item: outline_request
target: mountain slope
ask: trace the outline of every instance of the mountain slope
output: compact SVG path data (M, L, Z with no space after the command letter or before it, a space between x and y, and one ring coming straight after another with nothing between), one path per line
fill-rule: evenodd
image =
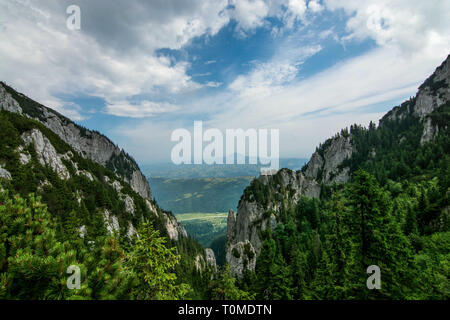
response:
M361 291L352 291L358 279L342 275L329 269L331 265L341 271L361 275L362 270L356 269L357 260L350 266L350 256L365 258L366 252L353 251L361 245L361 233L351 236L356 229L364 235L364 227L369 229L375 226L374 232L385 236L383 246L391 248L384 254L389 255L405 248L398 257L398 264L404 264L405 268L402 272L390 273L392 286L377 297L411 298L414 293L428 298L434 295L441 297L449 295L448 280L439 281L430 277L442 277L445 269L432 269L437 275L430 275L423 269L417 277L422 283L417 285L416 292L407 286L405 270L415 275L418 267L408 259L402 260L401 254L413 256L417 259L429 259L429 245L439 238L445 248L449 230L448 171L450 148L449 132L450 98L450 55L423 84L415 97L388 112L381 120L377 128L373 123L367 128L355 125L321 144L300 172L283 169L273 176L256 178L244 192L239 203L237 215L230 211L228 221L226 259L235 275L257 284L253 287L259 298L274 298L275 292L277 298L333 298L367 297L361 286ZM377 206L379 194L380 206L375 209L386 216L382 222L362 221L360 226L351 226L361 212L356 205L363 199L368 199L367 206ZM441 254L446 250L439 252L441 258L434 267L448 265L449 257ZM372 196L366 195L357 198L359 192L366 192L375 189ZM349 255L347 260L339 260L339 252ZM422 286L432 286L427 293L421 292ZM385 240L394 235L403 240ZM386 256L385 261L381 260L374 264L382 264L389 260ZM431 278L424 281L424 273ZM395 278L401 273L402 279ZM369 219L379 219L375 216Z
M93 132L76 125L68 119L18 93L4 84L0 82L0 182L1 190L11 195L20 194L24 199L31 193L40 196L55 222L56 238L62 242L68 241L69 245L82 241L84 246L101 243L105 237L117 238L127 254L139 238L139 231L147 220L167 242L167 246L175 248L182 258L176 270L180 281L194 281L197 272L201 270L206 274L215 268L210 250L205 251L199 244L187 237L186 231L178 222L172 213L162 210L152 198L150 188L134 160L123 151L119 149L107 138L97 132ZM0 259L0 274L5 269L3 250Z

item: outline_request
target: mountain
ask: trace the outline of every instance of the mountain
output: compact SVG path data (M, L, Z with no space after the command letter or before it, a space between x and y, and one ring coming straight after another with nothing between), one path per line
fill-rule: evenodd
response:
M366 128L356 125L347 128L318 146L308 163L299 171L283 169L273 176L262 176L252 181L241 197L236 214L229 212L227 228L226 259L233 273L243 280L247 288L253 288L259 298L295 299L314 298L330 299L361 298L377 298L448 297L450 292L448 279L444 281L446 270L441 266L449 264L448 246L450 239L449 178L450 146L449 131L450 109L450 55L420 87L415 97L394 108L381 119L378 126L372 123ZM363 290L366 267L371 264L384 266L385 289L371 294Z
M231 165L223 164L222 165L218 164L210 165L204 164L198 165L186 164L176 165L172 163L155 163L155 164L142 165L142 170L145 175L154 178L181 179L212 178L233 178L251 176L255 177L259 175L263 166L259 165L245 164L235 164ZM306 163L308 159L298 158L280 158L280 168L288 168L292 170L298 170ZM245 157L246 164L249 162L249 158Z
M80 246L88 251L94 248L104 251L103 245L108 245L109 241L119 241L122 252L116 259L124 263L120 257L133 254L131 248L138 248L139 241L159 241L150 229L155 228L168 249L173 248L182 258L175 270L180 281L194 282L200 270L208 280L207 273L215 269L214 257L211 250L204 250L198 243L191 239L172 213L161 209L153 198L149 184L133 158L100 133L83 128L55 111L40 104L19 93L4 83L0 82L0 183L2 210L7 210L2 204L18 202L28 210L32 209L25 206L35 203L40 206L40 200L50 214L52 228L59 243L66 243L67 247ZM0 274L13 274L12 264L4 263L9 256L8 248L14 244L7 244L5 252L2 244L0 258ZM2 221L4 240L6 244L20 229L9 229L8 225L12 225L12 221ZM88 265L96 260L78 257ZM13 289L5 289L3 282L0 295ZM36 203L34 196L28 199L30 193L41 197ZM87 291L85 297L93 298L91 291ZM11 217L19 214L11 208ZM116 279L119 283L126 272ZM39 258L43 251L35 252ZM146 227L146 222L150 223L152 227ZM6 219L9 214L5 214L1 217ZM94 298L103 298L100 294ZM49 261L49 256L42 261ZM37 298L45 298L38 294ZM149 238L145 238L148 231Z

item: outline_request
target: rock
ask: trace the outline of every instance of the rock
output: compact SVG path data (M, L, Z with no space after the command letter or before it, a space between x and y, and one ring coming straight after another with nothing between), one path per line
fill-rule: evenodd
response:
M129 225L127 233L128 238L131 239L135 236L138 238L139 238L139 236L132 223L130 222L129 221Z
M83 225L78 229L80 237L83 238L84 238L87 232L85 225Z
M115 167L115 163L126 163L126 172L121 178L131 186L133 190L143 197L152 200L151 190L147 181L134 160L105 136L95 131L92 131L77 125L72 121L53 110L37 103L34 103L31 113L26 115L40 122L59 136L64 141L82 156L90 159L104 166ZM22 114L25 113L14 98L7 92L5 83L0 82L0 110L5 110ZM121 173L124 168L120 168Z
M312 156L306 167L305 176L306 177L313 179L317 179L319 173L322 169L323 167L324 161L317 151L312 155Z
M22 165L25 165L31 161L31 156L28 152L24 152L24 149L22 145L20 145L16 150L17 153L19 153L19 160Z
M212 249L208 248L206 248L205 251L205 255L207 264L214 270L218 269L217 268L216 260L215 255Z
M206 265L205 261L202 255L199 252L195 258L194 262L196 270L201 273Z
M3 166L0 166L0 178L6 179L7 180L11 180L12 178L10 173L6 170L1 167Z
M176 218L170 215L165 215L165 219L166 223L165 224L169 237L173 240L178 241L178 240L180 236L185 237L187 237L187 233L183 226L182 227L176 219Z
M434 125L433 124L432 119L428 118L426 118L424 122L424 128L422 136L420 141L421 145L422 145L432 140L438 135L439 131L439 127Z
M195 267L198 272L203 272L208 269L215 271L217 270L216 260L215 257L214 253L212 249L206 248L208 249L205 249L204 253L198 253L194 260Z
M149 184L147 180L143 174L138 170L137 170L133 172L130 184L133 190L137 192L139 194L145 199L152 199L152 196Z
M34 147L41 165L51 167L58 175L61 179L66 180L70 178L70 174L65 166L61 161L62 157L58 155L55 149L48 139L37 129L32 129L31 131L23 133L21 137L27 145L32 144Z
M230 266L232 274L238 277L242 276L244 270L247 269L253 271L255 270L257 253L254 248L251 242L247 240L243 241L240 241L227 247L226 258L227 262Z
M348 181L350 177L348 168L340 168L343 161L351 157L354 152L350 136L346 137L339 135L336 137L328 140L326 145L323 149L323 158L317 150L312 156L306 167L305 173L305 177L313 179L319 183L331 184L334 183L343 183Z
M277 219L275 214L266 215L266 212L279 212L281 204L270 205L267 209L253 200L244 199L239 202L237 215L230 209L227 220L227 231L226 254L227 263L229 264L233 275L240 276L245 268L253 271L256 263L256 257L259 253L262 245L261 235L261 231L265 231L268 227L275 228L277 224ZM291 199L295 205L302 195L310 197L320 197L320 186L315 180L306 177L300 172L295 172L288 169L282 169L278 173L281 177L282 182L286 187L289 186L295 191ZM259 181L266 185L273 178L273 176L259 176Z
M105 210L104 213L104 221L107 229L110 234L112 234L115 232L119 231L120 227L117 217L113 215L112 216L108 210Z
M16 100L12 98L12 97L7 91L4 87L2 83L0 83L0 110L3 110L16 113L22 114L22 108L21 108Z
M125 210L129 213L133 215L135 214L135 210L134 203L133 199L128 195L126 195L124 200L125 204Z

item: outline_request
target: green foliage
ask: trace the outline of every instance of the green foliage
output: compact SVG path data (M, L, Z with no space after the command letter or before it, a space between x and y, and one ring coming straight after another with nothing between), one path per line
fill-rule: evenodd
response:
M180 179L158 178L149 177L149 182L152 189L152 194L161 206L177 214L191 213L194 212L200 213L223 212L227 212L231 209L236 210L239 199L243 191L250 183L253 177L247 176L242 177L224 178L200 178Z
M238 288L236 284L236 279L232 276L230 267L226 264L217 277L217 278L211 281L209 289L210 293L210 299L215 300L250 300L254 299L254 295L250 294L249 293Z
M179 222L186 230L188 234L194 238L204 247L209 247L212 241L218 237L222 236L226 233L227 221L228 213L186 213L184 214L177 214L176 217Z
M179 263L180 257L174 253L174 248L168 249L165 245L165 240L159 236L159 232L154 229L149 222L144 222L139 230L139 236L128 258L127 266L138 276L138 284L132 289L138 298L145 299L182 299L189 289L186 284L176 285L176 275L174 271L175 266Z
M374 176L365 171L360 170L355 173L351 182L342 187L333 190L331 196L320 200L303 197L298 200L294 211L282 206L278 214L281 219L274 230L263 233L263 242L256 264L255 272L244 276L237 285L256 295L256 299L448 299L450 295L450 283L448 277L450 258L448 253L449 243L448 204L448 177L446 173L433 180L416 182L388 183L383 187L377 182ZM369 276L366 271L369 265L378 265L381 270L381 290L369 290L365 283ZM280 197L284 202L292 203L288 189ZM440 172L447 172L449 168L445 167Z
M0 165L11 173L13 180L2 182L3 187L11 194L17 194L17 199L27 198L30 193L38 194L45 207L45 218L37 220L36 225L42 222L46 232L41 235L23 225L20 229L11 230L13 215L2 215L2 229L7 228L7 233L2 233L2 239L12 239L18 243L13 233L22 229L23 234L17 234L17 239L21 239L28 233L27 243L28 249L21 248L16 258L9 254L14 246L5 241L0 248L1 264L0 293L2 298L11 299L133 299L142 298L143 294L132 291L141 276L125 266L134 244L127 234L130 224L138 230L143 220L150 221L159 234L159 238L167 249L176 248L183 261L175 266L173 271L177 276L175 287L180 287L179 278L193 286L200 294L195 298L202 298L203 292L208 285L204 283L209 275L197 274L193 265L195 256L204 250L192 239L181 239L177 242L168 240L164 215L172 215L160 209L156 202L152 201L152 205L157 213L151 212L145 201L111 170L83 157L51 131L39 122L17 114L0 111L0 125L2 129L0 133ZM32 145L24 148L21 152L27 153L32 157L26 165L19 162L19 146L25 146L20 135L33 129L38 129L51 143L59 154L66 154L70 159L62 159L70 174L70 179L62 180L50 167L42 165ZM66 269L69 263L80 267L82 276L82 286L80 290L68 290L65 284L67 278ZM106 228L104 214L105 210L117 218L120 228L114 236L110 236ZM130 197L134 204L134 215L125 210L124 195ZM119 181L122 187L119 194L108 181ZM33 210L27 201L22 199L24 210ZM37 240L39 245L46 243L46 251L33 244L33 240ZM77 172L89 172L93 179ZM0 210L5 210L4 202L0 200ZM84 236L80 237L80 229L84 229ZM185 286L181 286L179 294L183 291ZM163 292L156 298L163 297Z

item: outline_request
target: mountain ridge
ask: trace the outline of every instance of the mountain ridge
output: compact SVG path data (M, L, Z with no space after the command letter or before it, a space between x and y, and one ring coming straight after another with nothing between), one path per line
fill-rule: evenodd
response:
M372 141L366 141L365 132L375 138L377 129L372 122L368 129L355 125L345 129L318 146L308 162L301 170L296 172L289 170L283 169L273 176L261 176L253 181L251 185L244 191L238 206L237 215L231 209L228 216L227 231L226 259L231 268L233 274L240 276L247 270L253 271L262 245L262 238L261 233L276 226L280 219L279 215L287 202L294 206L302 196L318 199L326 193L331 186L348 182L355 171L361 167L369 168L378 162L377 150L370 146L376 144ZM450 54L446 59L435 71L419 88L415 97L394 108L380 119L378 128L386 128L398 133L399 139L395 143L402 144L408 134L408 129L413 128L418 132L414 148L419 148L437 137L441 131L448 130L448 123L445 118L440 121L438 113L443 109L448 108L450 97ZM393 168L399 172L390 172L391 176L400 175L409 168ZM383 171L384 176L376 177L385 181L390 177ZM393 143L388 141L383 144Z

